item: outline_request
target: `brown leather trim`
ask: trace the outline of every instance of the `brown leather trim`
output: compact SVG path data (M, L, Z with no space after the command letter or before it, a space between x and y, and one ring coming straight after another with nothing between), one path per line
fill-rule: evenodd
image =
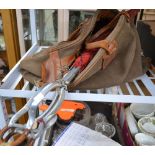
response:
M102 69L105 69L112 61L115 57L116 56L116 52L115 52L110 55L106 55L108 54L103 55L103 58Z
M29 132L30 131L26 129L16 140L10 143L11 146L17 146L24 142L27 138Z
M75 54L70 55L60 59L59 54L58 56L58 51L53 51L55 52L50 53L49 57L46 61L42 63L41 68L41 78L43 83L52 82L60 78L61 78L62 74L64 74L68 66L69 67L75 59Z
M44 63L42 63L41 68L41 77L42 81L46 81L46 73L47 75L46 70Z
M110 48L107 50L110 51L107 55L106 50L104 51L102 56L103 60L102 66L101 69L105 69L112 61L115 57L117 53L118 44L116 44L118 43L114 40L110 42L108 47L106 48ZM82 80L83 82L83 79L88 72L93 68L98 61L100 59L97 59L90 67L83 71L82 77L81 75L77 80L76 78L74 82L73 80L73 83L69 86L72 88L79 84ZM105 41L104 39L103 43L107 45L107 42L109 41Z
M87 49L102 48L106 50L107 54L109 54L109 55L113 53L115 50L116 52L116 48L117 46L116 41L112 40L114 41L100 40L102 41L98 41L86 44L86 49Z
M12 136L16 134L16 132L15 134L13 129L9 134L5 137L4 142L7 142Z
M13 130L9 133L8 134L4 139L3 137L4 135L8 130L13 129L14 129L14 128L6 126L7 127L4 127L1 131L0 135L0 139L1 143L0 144L5 145L5 144L8 145L15 146L19 145L27 139L27 136L29 132L30 131L26 129L23 133L24 134L22 134L14 141L7 144L7 142L11 137L15 135L20 135L16 133L15 134Z
M138 13L140 10L141 9L130 9L132 10L128 10L127 13L129 14L130 18L134 18Z
M5 138L5 139L0 141L0 145L7 146L15 146L22 145L25 140L27 146L32 146L33 145L35 140L31 138L28 138L28 136L29 130L26 129L23 133L23 134L16 133L12 130ZM8 140L12 137L16 139L12 142L8 142ZM9 129L8 127L7 130L5 128L5 132Z
M103 62L102 66L103 68L101 69L105 69L112 61L115 57L117 53L118 44L117 43L114 39L109 45L108 49L111 49L109 50L110 52L108 55L104 53L103 56Z
M75 59L75 54L71 54L73 55L70 55L60 59L61 63L61 65L62 67L68 65L66 66L70 66Z
M56 80L58 76L60 69L61 64L60 59L58 53L58 51L55 51L49 54L49 58L44 62L43 63L41 67L41 76L42 82L52 82Z
M6 132L10 129L11 129L11 127L5 126L1 131L0 136L0 140L3 141L4 141L4 138L3 137Z

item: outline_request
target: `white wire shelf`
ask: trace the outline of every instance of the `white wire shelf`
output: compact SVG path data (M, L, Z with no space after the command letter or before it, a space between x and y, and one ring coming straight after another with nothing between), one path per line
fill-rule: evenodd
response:
M137 78L130 82L126 83L122 85L104 89L100 89L92 91L91 90L81 91L77 90L72 92L68 92L66 91L65 99L68 100L86 101L101 102L107 102L138 103L154 103L155 105L155 73L151 70L150 69L147 73L142 76ZM22 98L29 98L34 96L36 92L36 87L33 87L33 89L29 90L28 89L30 85L31 84L27 81L26 81L22 89L23 90L15 90L15 89L18 84L22 79L22 75L20 74L19 67L20 62L27 56L41 51L42 49L49 48L44 46L39 46L35 43L25 55L16 65L2 81L2 84L0 88L0 96L3 97L11 98L15 97ZM46 99L52 99L54 94L55 93L51 92L46 96Z

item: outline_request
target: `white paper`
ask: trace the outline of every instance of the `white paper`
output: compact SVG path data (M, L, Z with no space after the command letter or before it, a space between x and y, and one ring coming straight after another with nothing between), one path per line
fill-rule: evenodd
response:
M54 145L57 146L120 146L120 144L109 138L103 135L102 134L88 128L84 126L80 125L76 123L72 123L60 136L56 141Z

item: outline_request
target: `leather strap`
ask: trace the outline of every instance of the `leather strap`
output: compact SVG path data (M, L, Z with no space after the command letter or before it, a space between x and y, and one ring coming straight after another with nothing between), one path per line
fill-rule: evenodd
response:
M12 136L16 134L13 129L3 140L5 142L9 141L9 140Z
M110 55L114 52L115 52L117 48L117 44L116 41L110 41L112 42L105 40L100 40L102 41L98 41L86 44L86 49L88 49L101 48L105 49L107 54Z
M137 16L138 12L140 12L140 9L131 9L126 12L129 14L130 18L135 18L133 17Z
M29 132L30 131L26 129L16 140L10 143L11 146L17 146L24 142L27 138Z
M105 69L112 61L115 57L117 52L116 53L118 45L117 44L115 40L110 42L109 42L106 40L102 40L100 41L99 41L87 44L86 48L88 49L101 48L105 49L106 52L103 54L103 58L102 69Z
M21 134L18 134L13 131L15 129L7 126L1 130L0 137L0 142L1 140L0 146L1 144L4 145L17 146L23 143L28 137L29 130L28 129L24 130L25 131ZM16 140L7 144L7 141L13 136L15 135L20 135ZM3 137L5 133L9 130L12 129L14 129L9 133L7 134L5 138Z
M123 11L125 10L122 11L116 15L113 19L109 24L105 26L92 36L89 41L91 43L86 43L86 49L102 48L106 50L106 53L103 54L103 69L107 67L114 58L115 58L117 49L117 45L116 41L112 41L110 42L106 40L103 39L107 37L105 36L109 34L107 33L110 33L112 29L116 26L117 22L121 15L124 15L129 23L131 19L136 16L139 11L140 10L135 10ZM99 39L99 38L102 34L103 40L95 41L95 40Z
M4 141L4 138L3 137L6 132L11 129L11 127L5 126L1 131L0 136L0 140L3 141Z
M112 61L115 57L117 53L118 52L114 52L110 55L108 55L105 53L104 52L103 56L102 69L105 69Z

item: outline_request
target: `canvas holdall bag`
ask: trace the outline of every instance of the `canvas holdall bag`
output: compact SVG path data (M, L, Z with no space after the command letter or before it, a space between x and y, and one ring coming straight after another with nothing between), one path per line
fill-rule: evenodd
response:
M96 89L103 88L121 84L125 82L129 81L138 76L144 74L141 55L142 51L137 31L133 21L138 11L136 10L123 11L119 12L118 10L97 10L93 17L90 18L81 23L77 29L70 35L67 41L64 41L50 47L38 53L28 57L23 60L20 64L20 70L24 78L34 84L40 86L46 83L49 83L62 78L63 75L67 72L69 67L73 64L77 56L79 56L82 51L89 50L97 50L96 54L86 67L81 71L79 73L71 83L68 88L71 90L79 89L77 90Z

